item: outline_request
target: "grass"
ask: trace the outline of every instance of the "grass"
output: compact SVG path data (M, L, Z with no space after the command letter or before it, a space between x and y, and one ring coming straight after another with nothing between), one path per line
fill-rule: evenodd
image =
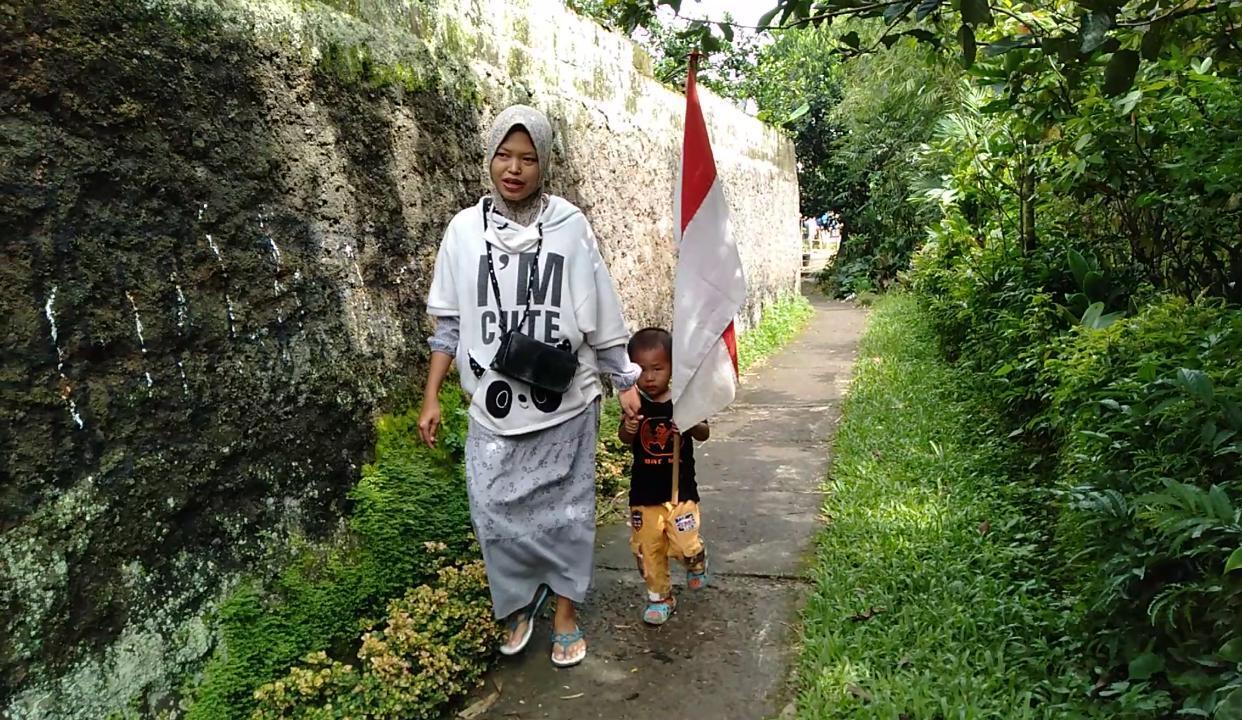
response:
M1044 528L1023 509L1035 506L1024 487L1009 483L1004 470L1012 459L1005 443L971 397L966 375L949 367L937 354L927 319L914 297L895 294L878 300L860 349L860 359L837 439L825 510L831 522L820 537L815 573L816 587L805 611L798 718L1053 718L1105 716L1086 697L1091 681L1076 665L1080 646L1067 638L1070 604L1042 580Z
M763 361L779 350L799 333L806 325L815 312L807 298L800 294L791 294L771 305L764 314L760 323L740 336L738 342L739 368L741 372L746 372L761 365Z

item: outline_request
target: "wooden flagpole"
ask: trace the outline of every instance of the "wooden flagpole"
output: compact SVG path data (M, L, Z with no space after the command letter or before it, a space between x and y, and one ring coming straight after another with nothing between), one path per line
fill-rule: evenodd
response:
M674 509L679 505L679 482L680 466L681 444L681 435L679 431L675 431L673 441L672 489L671 494L671 503Z

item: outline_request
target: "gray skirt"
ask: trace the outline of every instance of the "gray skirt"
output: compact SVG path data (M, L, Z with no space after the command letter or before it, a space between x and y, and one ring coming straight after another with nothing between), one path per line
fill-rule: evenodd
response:
M466 469L472 524L482 548L495 616L503 619L530 603L540 585L546 585L556 594L582 603L592 578L595 531L595 462L600 410L598 399L579 415L559 425L525 435L499 436L470 419L465 451Z

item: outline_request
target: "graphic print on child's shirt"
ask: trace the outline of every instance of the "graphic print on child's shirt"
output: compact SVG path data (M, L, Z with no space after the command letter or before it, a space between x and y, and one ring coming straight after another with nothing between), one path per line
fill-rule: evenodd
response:
M672 420L672 401L657 403L643 398L640 413L643 417L632 445L633 463L629 505L635 506L661 504L671 500L674 436ZM679 500L699 502L696 480L692 439L687 435L683 435L681 445L681 458L679 472Z

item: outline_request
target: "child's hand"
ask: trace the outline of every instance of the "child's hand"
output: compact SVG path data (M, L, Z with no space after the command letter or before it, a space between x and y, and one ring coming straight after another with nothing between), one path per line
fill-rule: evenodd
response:
M626 416L623 421L623 424L626 432L632 434L637 433L642 419L642 415L636 415L634 416Z

